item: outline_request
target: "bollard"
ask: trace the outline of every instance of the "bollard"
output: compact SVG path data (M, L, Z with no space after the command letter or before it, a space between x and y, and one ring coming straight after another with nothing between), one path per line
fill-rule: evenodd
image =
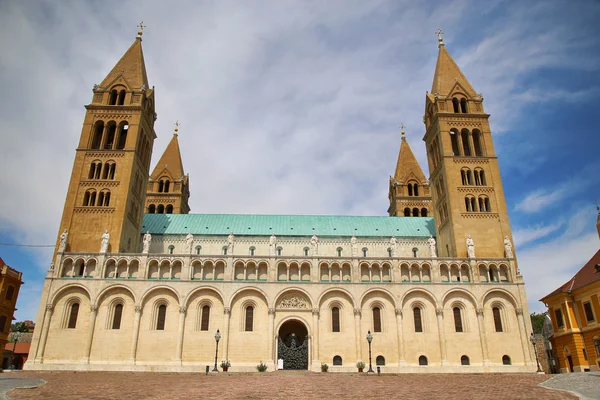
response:
M377 367L377 374L379 377L381 370L379 366L377 366Z
M206 375L210 374L209 373L210 367L208 366L206 366Z

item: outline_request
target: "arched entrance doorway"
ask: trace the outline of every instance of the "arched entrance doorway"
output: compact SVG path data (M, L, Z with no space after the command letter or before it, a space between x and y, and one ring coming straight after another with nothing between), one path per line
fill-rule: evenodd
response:
M297 320L289 320L280 327L278 335L278 359L283 359L283 370L297 370L308 369L308 331L305 325L301 322Z

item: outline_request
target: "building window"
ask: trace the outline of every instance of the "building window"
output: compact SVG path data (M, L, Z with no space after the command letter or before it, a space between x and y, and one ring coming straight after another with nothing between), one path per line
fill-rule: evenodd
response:
M495 329L496 332L503 332L503 329L501 317L500 310L497 306L492 309L493 313L493 317L494 321Z
M158 205L156 213L159 214L164 214L164 205L160 204L161 205Z
M249 252L250 252L250 256L254 256L255 254L255 247L250 247Z
M470 361L468 356L464 355L461 358L461 365L468 365L466 366L470 365Z
M362 250L363 254L363 257L367 257L368 250L367 248L363 248Z
M342 364L342 357L338 355L337 355L333 357L333 365L336 366L341 366Z
M591 304L590 302L585 302L583 305L587 321L589 322L595 320ZM8 299L8 295L7 293L7 297Z
M0 316L0 332L4 332L6 327L6 323L7 319L6 316Z
M376 357L376 365L379 366L385 366L385 358L381 355L380 355Z
M113 314L112 329L120 329L122 316L123 306L122 304L116 304L114 308Z
M248 331L253 331L253 319L254 307L252 306L248 306L247 308L246 306L245 321L245 331L250 332Z
M174 254L174 246L172 245L168 247L168 253L170 254Z
M404 215L405 217L409 217L411 216L411 212L410 208L405 208L404 211Z
M79 307L79 303L74 303L73 305L72 303L70 310L68 323L67 328L70 329L74 329L76 328L78 313Z
M458 113L460 112L459 105L459 100L457 98L453 98L452 101L453 105L453 109L454 113Z
M381 311L379 307L375 307L374 309L373 307L373 331L376 332L382 332L381 321Z
M556 323L558 328L564 328L564 322L562 312L560 309L556 309L555 312Z
M165 209L165 213L168 214L173 214L173 209L174 211L173 205L167 205Z
M342 257L342 248L338 248L336 249L337 255L338 257Z
M6 298L6 300L12 300L14 295L14 287L9 285L7 289ZM587 304L589 304L588 302Z
M454 307L453 310L454 322L455 328L455 332L463 332L463 328L461 315L461 311L459 307Z
M309 247L308 249L307 247L303 249L304 253L304 256L307 257L309 256Z
M338 307L334 307L331 311L332 319L332 332L340 332L340 320L339 309Z
M165 329L166 315L166 311L167 307L164 303L158 307L157 321L156 324L156 330L163 330Z
M391 259L392 255L392 249L390 248L387 249L388 254L388 258L389 256Z
M150 204L152 205L149 205L148 209L148 213L150 214L154 214L156 211L156 206L154 204Z
M413 310L414 322L415 332L423 332L422 321L421 309L419 307L415 307Z
M201 246L197 246L195 250L196 250L196 255L200 255L201 250Z
M227 246L224 246L222 249L222 253L225 257L227 254L228 250Z
M508 355L504 355L502 358L502 361L503 365L511 365L511 359Z
M414 248L412 249L413 255L413 257L417 258L418 256L418 248Z
M201 327L200 330L203 331L209 331L210 307L206 305L202 307L201 323Z
M594 339L594 345L597 357L598 356L600 356L600 340L598 339Z
M426 356L423 355L419 357L419 365L423 366L427 366L428 365L428 361Z
M467 102L465 98L462 98L460 101L461 109L462 113L468 113L467 104Z
M279 247L277 249L277 256L282 256L282 249L283 248Z

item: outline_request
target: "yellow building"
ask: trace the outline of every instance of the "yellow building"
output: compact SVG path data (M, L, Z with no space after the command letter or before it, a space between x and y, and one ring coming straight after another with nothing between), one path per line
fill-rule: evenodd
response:
M600 370L600 249L570 280L540 300L546 304L552 322L553 334L550 340L559 364L560 372L580 372L590 370ZM600 222L597 227L600 236ZM600 221L600 211L597 219Z
M22 280L22 273L10 267L0 258L0 348L4 349L5 346L8 342L8 337L13 319L14 312L16 311L16 304L20 288L23 283Z
M523 279L513 253L508 215L490 128L482 102L440 40L432 93L426 95L425 138L431 174L431 187L404 137L390 188L388 216L352 216L188 214L189 180L184 172L176 133L153 171L149 174L154 132L154 89L150 89L144 65L140 35L110 73L96 88L87 108L52 265L47 272L27 369L56 370L202 371L214 361L215 331L220 331L219 356L232 362L231 371L251 371L263 360L272 371L282 359L283 369L319 370L322 362L331 365L330 372L355 371L357 361L369 362L368 331L372 336L373 362L385 372L534 372L533 350L528 340L531 327Z

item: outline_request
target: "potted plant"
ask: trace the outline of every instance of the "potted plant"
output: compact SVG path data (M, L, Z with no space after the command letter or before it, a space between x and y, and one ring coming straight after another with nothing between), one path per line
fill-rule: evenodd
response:
M322 363L321 366L321 371L324 372L328 372L328 368L329 368L328 364L324 363Z
M231 364L229 360L222 360L220 364L220 367L224 370L222 371L227 372L229 367L231 366Z
M360 361L359 360L356 364L357 369L358 367L358 372L361 373L362 373L365 367L366 366L364 362Z
M266 364L261 361L256 367L259 372L265 372L267 369L268 368Z

